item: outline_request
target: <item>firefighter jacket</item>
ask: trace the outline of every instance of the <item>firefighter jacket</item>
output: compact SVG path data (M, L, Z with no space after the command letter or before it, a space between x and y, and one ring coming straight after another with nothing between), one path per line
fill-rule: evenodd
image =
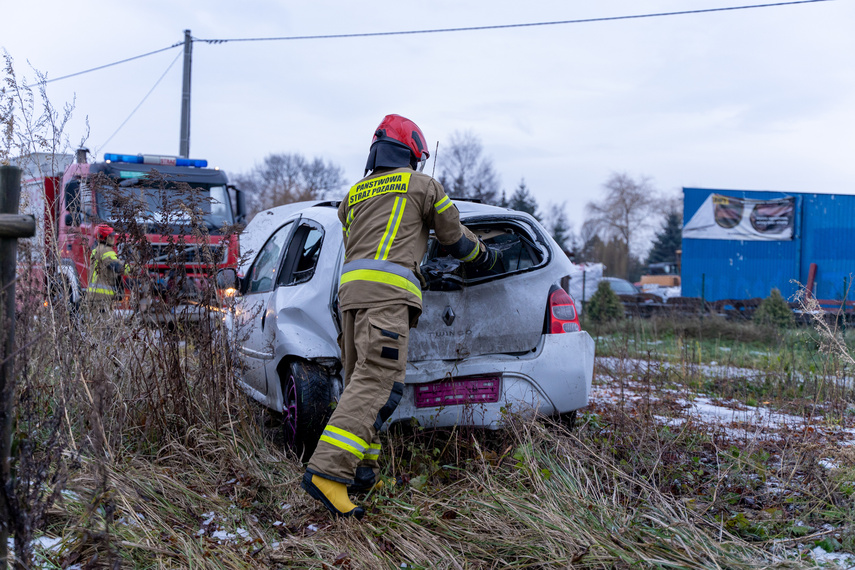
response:
M116 296L118 283L126 269L124 265L119 259L113 248L102 243L92 250L90 257L90 275L87 292L95 297L112 299Z
M425 254L430 230L434 230L437 239L457 258L467 262L475 259L481 251L480 242L474 234L460 223L458 210L445 193L441 184L427 175L406 167L393 169L377 169L352 187L337 210L344 231L345 257L339 288L340 310L367 308L401 302L421 311L422 294L419 264Z

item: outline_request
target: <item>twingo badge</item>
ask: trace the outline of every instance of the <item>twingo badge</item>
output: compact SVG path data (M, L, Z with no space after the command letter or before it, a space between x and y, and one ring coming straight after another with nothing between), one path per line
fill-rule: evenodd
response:
M348 206L352 206L366 199L378 196L389 192L402 193L406 193L410 179L412 173L396 173L363 181L353 186L349 192L348 197Z

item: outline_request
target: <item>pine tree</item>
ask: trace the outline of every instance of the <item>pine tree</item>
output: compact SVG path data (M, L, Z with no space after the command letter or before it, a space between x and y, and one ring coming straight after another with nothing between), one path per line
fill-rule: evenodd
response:
M508 207L512 209L528 213L540 221L540 216L537 210L538 208L536 200L529 190L524 181L524 179L522 179L519 186L512 195L509 201Z
M572 249L572 226L566 216L565 204L554 210L549 228L550 233L563 252Z
M598 283L596 292L592 295L590 300L587 304L586 311L587 316L593 323L602 323L611 320L616 320L624 318L624 308L622 303L607 281L603 280Z
M763 300L753 315L752 320L761 325L765 325L780 329L791 327L794 323L794 315L788 304L777 288L773 288L769 296Z
M647 258L647 264L665 262L676 261L676 253L681 247L682 225L680 215L675 210L668 213L664 224L661 231L657 235Z

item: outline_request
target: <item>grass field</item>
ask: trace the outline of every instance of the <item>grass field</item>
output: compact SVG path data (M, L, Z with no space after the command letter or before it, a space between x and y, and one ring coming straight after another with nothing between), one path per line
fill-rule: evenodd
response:
M298 489L303 467L283 447L278 418L246 399L234 386L235 369L218 323L171 332L97 314L70 316L60 308L35 306L20 339L16 440L20 543L32 546L32 566L39 568L647 568L795 568L812 566L819 546L825 563L855 550L855 404L844 356L819 352L820 339L808 329L774 333L752 329L751 324L633 321L596 329L598 362L591 405L580 413L573 429L546 419L525 420L508 414L508 428L500 431L396 429L384 436L384 485L359 501L369 510L364 521L331 521L324 509Z

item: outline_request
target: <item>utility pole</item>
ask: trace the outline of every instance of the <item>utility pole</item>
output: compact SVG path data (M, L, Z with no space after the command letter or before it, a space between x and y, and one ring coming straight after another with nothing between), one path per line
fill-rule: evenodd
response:
M8 538L11 534L13 513L10 504L15 488L13 480L11 449L15 394L14 358L15 352L15 291L17 248L17 239L35 235L35 219L31 216L18 215L22 169L10 166L0 166L0 328L3 332L0 336L0 570L5 570L9 564Z
M184 158L189 158L190 132L190 115L191 81L192 47L191 30L184 30L185 37L184 42L184 55L183 78L180 134L180 156Z

